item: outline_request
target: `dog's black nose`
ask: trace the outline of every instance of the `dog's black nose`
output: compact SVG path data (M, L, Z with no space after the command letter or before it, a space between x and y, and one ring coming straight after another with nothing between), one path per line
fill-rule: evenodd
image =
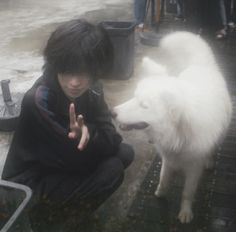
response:
M117 114L113 109L111 110L110 111L112 118L116 118L117 116Z

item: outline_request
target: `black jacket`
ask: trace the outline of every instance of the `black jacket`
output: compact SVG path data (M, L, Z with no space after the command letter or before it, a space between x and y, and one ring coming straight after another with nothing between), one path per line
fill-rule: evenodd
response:
M56 79L49 82L45 76L39 79L30 90L26 93L22 102L22 107L19 122L12 141L4 168L2 178L25 184L33 188L37 180L52 172L65 173L80 175L86 175L94 170L99 163L104 159L115 154L117 151L122 139L113 126L108 108L104 100L102 89L95 85L81 96L75 100L75 105L76 113L83 115L85 123L88 127L90 135L90 139L86 148L82 151L77 150L78 141L69 139L68 137L69 127L69 106L70 102L63 93Z

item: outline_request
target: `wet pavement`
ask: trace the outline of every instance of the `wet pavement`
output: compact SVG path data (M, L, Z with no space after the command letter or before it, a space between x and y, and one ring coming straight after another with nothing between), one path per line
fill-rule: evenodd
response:
M43 48L46 40L51 31L60 23L69 19L77 17L84 18L92 22L111 21L129 21L133 19L132 0L106 0L102 1L94 0L41 0L36 3L32 0L1 0L0 5L0 16L1 22L0 29L1 33L0 38L0 80L7 79L11 80L11 89L13 93L25 92L40 75L43 62L41 54ZM153 180L153 176L158 176L158 168L159 162L156 158L156 153L145 135L142 131L136 131L124 132L120 131L123 137L125 142L132 144L136 153L136 157L133 163L126 172L124 181L122 185L104 205L99 208L95 216L99 223L98 228L89 231L103 231L107 232L122 231L168 231L166 220L165 209L161 215L159 210L153 209L154 200L145 203L141 198L153 195L152 187L157 185L157 179ZM140 64L142 57L147 56L157 59L161 56L157 47L152 47L146 46L140 43L139 35L135 33L135 48L134 71L131 77L126 80L109 80L103 81L105 96L109 106L112 107L128 99L132 96L134 90L139 79ZM229 41L227 46L221 41L213 41L211 37L209 40L218 56L219 62L225 59L227 53L222 53L227 47L229 56L225 63L222 62L222 69L226 70L232 93L235 85L234 76L235 71L233 59L235 55L230 48L236 46ZM0 132L0 175L6 155L12 137L12 133L4 132ZM170 18L163 22L162 32L164 33L179 29L184 29L184 24L175 22ZM142 202L141 209L137 202ZM196 232L190 229L184 231L191 232ZM173 211L172 219L176 216ZM157 214L159 218L157 221L155 216ZM197 231L205 231L201 229Z
M131 21L133 18L132 0L106 0L102 1L90 0L73 0L69 1L65 0L43 0L36 3L32 0L2 0L0 3L0 17L1 21L0 30L0 80L7 79L11 80L10 87L12 94L19 93L24 93L41 74L41 69L43 62L41 54L46 41L51 31L62 22L76 17L84 18L92 22L111 21ZM132 132L122 133L124 138L124 141L133 145L136 153L136 158L132 165L126 172L125 180L117 192L98 210L98 214L102 223L103 231L109 231L109 227L114 224L114 218L117 223L126 217L127 212L146 173L154 157L153 148L149 144L143 132ZM104 88L105 96L110 107L117 105L130 97L138 79L138 68L142 57L148 52L149 48L140 44L137 35L135 38L135 66L133 76L126 80L112 80L104 81ZM0 174L1 174L6 155L12 138L12 133L8 132L0 132Z

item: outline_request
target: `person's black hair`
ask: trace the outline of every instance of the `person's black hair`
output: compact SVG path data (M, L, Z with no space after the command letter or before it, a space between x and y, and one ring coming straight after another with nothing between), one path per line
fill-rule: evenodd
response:
M45 62L44 69L46 73L49 70L53 70L54 75L67 73L72 74L86 74L93 80L102 78L106 78L109 76L113 62L113 47L106 31L99 25L94 25L84 20L76 19L67 22L57 28L51 35L44 50L44 58Z

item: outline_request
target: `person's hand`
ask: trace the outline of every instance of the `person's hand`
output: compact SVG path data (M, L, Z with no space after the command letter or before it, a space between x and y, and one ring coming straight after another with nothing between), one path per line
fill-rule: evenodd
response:
M70 132L68 133L68 137L72 139L78 139L80 138L79 142L78 147L79 150L83 150L86 146L89 140L89 134L87 126L84 124L84 120L82 115L80 115L76 116L75 111L75 107L73 103L71 103L70 106L69 110L70 126Z

